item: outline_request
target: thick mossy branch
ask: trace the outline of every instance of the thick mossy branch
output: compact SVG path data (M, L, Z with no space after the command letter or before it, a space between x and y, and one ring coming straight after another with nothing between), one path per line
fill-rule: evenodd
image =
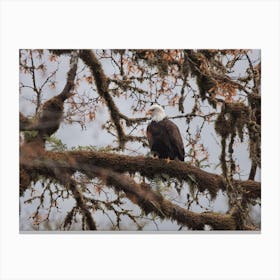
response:
M25 165L28 164L35 168L39 167L43 169L46 163L54 165L58 167L64 167L70 170L84 172L91 168L98 167L108 169L120 173L126 173L124 172L134 173L139 172L140 174L149 178L153 178L158 174L166 174L172 177L187 181L191 180L201 192L207 190L214 198L219 190L226 191L226 185L222 176L210 173L185 163L177 161L170 161L169 163L165 160L139 156L134 157L110 153L90 151L71 151L69 152L45 152L42 156L34 158L33 160L29 159L28 151L27 153L22 152L21 162ZM249 197L260 197L261 194L260 190L261 188L260 183L252 181L235 181L234 179L233 184L237 184L241 186Z
M193 183L195 183L200 192L204 192L206 189L214 198L219 190L226 191L226 185L222 176L210 173L193 166L189 164L178 161L170 161L169 163L165 160L140 156L134 157L109 153L91 152L87 152L80 154L80 152L68 152L66 155L74 158L78 166L86 163L92 165L110 169L116 172L121 172L119 173L127 172L132 173L139 172L140 174L149 178L153 178L157 174L166 174L171 177L175 177L182 180L188 181L191 179ZM260 196L260 183L252 181L250 181L250 186L249 193L255 192L255 196ZM246 181L233 181L234 184L238 183L246 190ZM255 186L255 188L251 186Z
M84 163L81 169L89 178L96 177L96 176L102 179L106 184L124 192L131 201L139 206L146 214L153 213L157 214L161 218L165 218L177 221L179 225L187 226L192 229L197 230L203 230L205 225L209 225L215 230L235 230L237 225L233 217L228 214L220 214L211 212L203 213L195 213L187 210L169 201L151 189L149 185L145 184L138 184L131 178L127 175L118 173L111 170L89 165ZM90 229L96 229L94 222L89 211L83 202L82 194L77 189L75 184L72 179L64 175L75 171L74 169L62 167L67 165L63 159L52 160L42 159L43 158L33 161L32 165L38 174L58 180L72 191L79 207L80 207L86 217ZM21 163L22 167L29 166L30 168L30 162L24 162L26 163ZM70 165L74 165L75 160L73 159L69 159Z
M215 230L235 230L236 228L235 220L229 215L210 212L206 213L196 213L187 210L171 202L155 192L146 184L138 184L128 176L106 170L102 171L98 171L95 169L94 173L99 173L98 177L105 178L106 184L111 185L125 192L128 198L133 202L140 206L144 210L146 214L153 212L162 218L168 218L176 221L180 224L195 230L203 230L206 224L210 225Z
M50 52L56 55L65 55L69 54L74 50L72 49L49 49Z
M254 199L261 198L261 184L258 182L252 180L248 180L244 181L235 180L233 183L235 187L239 185L243 191L243 196L246 198L250 199Z
M25 116L24 116L21 112L19 116L20 124L20 131L27 131L38 130L38 122L33 119L29 118Z

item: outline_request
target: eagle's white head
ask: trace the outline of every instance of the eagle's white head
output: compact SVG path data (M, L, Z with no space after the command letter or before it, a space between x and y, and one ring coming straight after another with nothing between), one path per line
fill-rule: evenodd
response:
M146 115L150 115L152 120L158 122L162 120L166 117L166 115L164 109L159 105L155 104L151 106L147 112Z

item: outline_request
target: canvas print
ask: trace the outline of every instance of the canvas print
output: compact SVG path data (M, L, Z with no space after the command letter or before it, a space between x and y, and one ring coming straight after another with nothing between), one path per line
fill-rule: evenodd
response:
M259 232L261 228L261 51L257 49L19 49L19 132L20 141L19 232L81 232L85 231L100 232L171 232L226 231Z

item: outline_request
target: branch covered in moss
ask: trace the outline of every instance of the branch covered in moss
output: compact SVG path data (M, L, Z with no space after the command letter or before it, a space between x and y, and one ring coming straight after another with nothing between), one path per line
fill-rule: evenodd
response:
M235 230L237 226L234 218L228 214L220 214L211 212L201 213L195 213L185 209L169 201L151 189L149 185L143 183L138 185L133 179L126 175L122 174L106 169L84 163L81 167L81 169L89 178L96 177L96 176L102 179L108 186L112 186L118 190L122 190L132 202L138 205L146 214L153 213L157 214L161 218L166 218L177 221L179 225L187 226L192 229L199 230L203 230L205 225L209 225L215 230ZM69 178L68 173L74 172L76 168L64 168L67 164L61 159L54 160L43 158L31 161L27 161L21 162L22 167L24 167L32 165L32 169L36 170L37 174L58 179L61 183L70 188L73 193L78 205L85 213L90 229L94 229L95 225L88 210L84 204L81 193L77 189L73 180L74 179ZM71 165L74 165L75 160L69 158Z
M219 190L226 191L226 184L222 176L204 171L189 164L178 161L170 161L169 163L165 160L139 156L134 157L110 153L90 151L71 151L69 152L47 152L41 157L36 158L32 161L28 160L30 164L42 164L42 168L44 165L44 161L49 162L53 162L60 167L64 167L74 171L84 172L88 168L98 167L108 169L120 173L126 173L124 172L134 173L138 172L142 175L148 178L153 178L158 174L166 174L171 177L175 177L182 180L190 181L195 184L199 191L204 192L206 189L214 198ZM243 181L233 180L233 184L242 188L248 197L256 198L261 196L261 186L259 182L251 181ZM24 155L21 159L24 165L26 161Z
M162 218L168 218L172 220L175 220L180 224L196 230L203 230L206 224L210 225L215 230L232 230L236 229L235 221L229 214L220 214L211 212L203 213L196 213L187 210L171 202L152 190L149 185L142 183L143 184L138 184L128 176L111 171L98 168L94 168L93 173L97 174L99 177L103 178L107 185L111 185L125 192L128 198L142 208L146 214L153 212Z
M27 131L38 130L38 122L34 122L34 119L31 119L25 116L20 112L19 116L20 126L20 131Z
M92 165L110 169L116 172L122 173L127 172L133 173L138 172L142 175L152 179L157 174L166 174L171 177L175 177L182 180L189 181L191 180L197 187L203 193L206 189L214 198L219 190L226 191L226 184L222 176L205 171L189 164L178 161L170 161L169 163L165 160L139 156L134 157L109 153L91 152L87 152L80 154L80 152L68 152L67 155L74 158L78 166L86 163ZM257 197L261 197L261 188L260 183L253 181L240 181L234 180L233 183L242 187L248 196Z

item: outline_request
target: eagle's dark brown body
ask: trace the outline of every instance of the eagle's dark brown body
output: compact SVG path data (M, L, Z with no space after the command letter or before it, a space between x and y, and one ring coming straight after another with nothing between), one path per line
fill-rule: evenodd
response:
M148 125L147 130L147 136L151 151L155 154L160 158L166 159L168 158L172 160L177 159L184 161L185 152L183 142L178 127L171 121L166 118L162 120L157 122L153 121Z

